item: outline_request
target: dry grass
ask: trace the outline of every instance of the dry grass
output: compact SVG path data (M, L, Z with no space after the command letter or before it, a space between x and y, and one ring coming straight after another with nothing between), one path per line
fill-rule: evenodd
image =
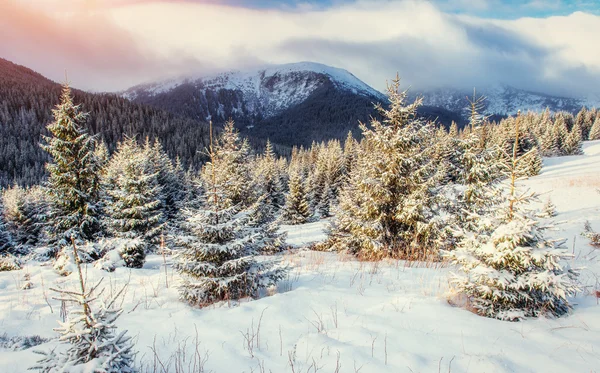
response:
M559 180L554 184L555 188L560 187L579 187L596 188L600 188L600 176L592 175L583 176L577 177L567 178Z

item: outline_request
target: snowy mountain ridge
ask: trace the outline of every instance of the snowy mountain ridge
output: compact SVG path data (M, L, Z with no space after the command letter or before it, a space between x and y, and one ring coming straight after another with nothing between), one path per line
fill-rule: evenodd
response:
M515 115L518 111L527 112L541 112L548 108L553 112L564 111L575 113L584 106L591 107L600 107L600 98L580 98L555 96L538 92L529 91L502 84L497 84L476 89L476 96L485 96L484 107L484 113L490 115ZM473 90L467 90L451 88L440 88L418 93L423 96L425 105L440 107L466 116L467 97L473 97Z
M236 111L248 114L259 114L264 117L270 117L304 101L316 90L328 82L332 83L337 89L347 91L357 95L385 100L385 96L362 81L346 70L312 62L300 62L281 65L274 65L258 69L243 71L229 71L206 77L190 77L136 86L124 92L123 96L131 100L165 95L185 85L192 86L205 98L209 92L216 92L224 90L242 93L238 99ZM209 114L205 120L211 119Z

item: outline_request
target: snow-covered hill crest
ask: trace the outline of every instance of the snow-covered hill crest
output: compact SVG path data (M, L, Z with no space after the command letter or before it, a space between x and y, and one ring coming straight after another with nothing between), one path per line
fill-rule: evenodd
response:
M310 62L302 62L289 64L276 65L258 69L245 71L230 71L207 77L193 77L137 86L125 91L123 95L132 100L147 100L160 95L169 95L175 90L184 86L192 86L205 100L210 101L208 97L215 94L230 92L229 96L235 96L235 108L241 114L259 115L263 117L270 117L304 101L315 91L327 84L332 84L335 88L367 97L385 100L383 94L372 88L349 72L345 70L321 64Z
M564 111L575 113L580 110L583 106L592 107L600 107L600 100L594 99L579 98L554 96L542 93L529 91L506 85L499 84L480 88L477 88L477 96L486 96L485 105L485 113L491 115L514 115L519 111L526 112L530 111L535 112L541 112L548 108L553 112ZM422 92L419 92L423 97L425 105L440 107L458 113L466 115L467 102L466 97L473 95L473 90L465 90L450 88L441 88Z

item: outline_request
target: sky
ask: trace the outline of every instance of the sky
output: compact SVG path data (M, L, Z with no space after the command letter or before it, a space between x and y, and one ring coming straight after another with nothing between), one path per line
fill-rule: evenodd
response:
M188 75L202 76L233 69L253 69L264 65L305 61L314 61L346 69L377 89L383 90L387 80L399 73L404 83L419 90L441 87L473 88L502 83L525 89L558 95L600 97L600 0L592 0L214 0L0 0L0 57L31 68L56 81L63 81L66 70L72 86L93 91L117 91L141 83Z

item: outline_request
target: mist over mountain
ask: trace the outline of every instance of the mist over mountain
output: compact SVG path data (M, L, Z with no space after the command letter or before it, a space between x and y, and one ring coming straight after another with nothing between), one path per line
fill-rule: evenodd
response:
M359 79L349 71L313 62L302 62L292 64L274 65L259 69L244 71L232 71L210 76L198 76L136 86L121 94L137 103L149 105L196 120L221 123L232 117L243 133L259 139L269 139L273 142L287 146L301 145L306 146L312 142L333 138L343 138L350 130L357 135L359 122L368 122L369 118L378 114L374 107L376 103L387 105L387 96ZM518 89L507 85L489 85L475 91L478 96L486 96L484 112L493 119L514 114L519 110L540 112L548 108L553 112L564 111L575 113L583 106L597 106L597 102L577 98L561 97ZM466 123L467 96L473 96L473 90L453 88L440 88L425 91L409 90L409 99L413 100L418 96L423 96L423 104L418 114L428 120L434 120L447 127L454 121L460 126Z

